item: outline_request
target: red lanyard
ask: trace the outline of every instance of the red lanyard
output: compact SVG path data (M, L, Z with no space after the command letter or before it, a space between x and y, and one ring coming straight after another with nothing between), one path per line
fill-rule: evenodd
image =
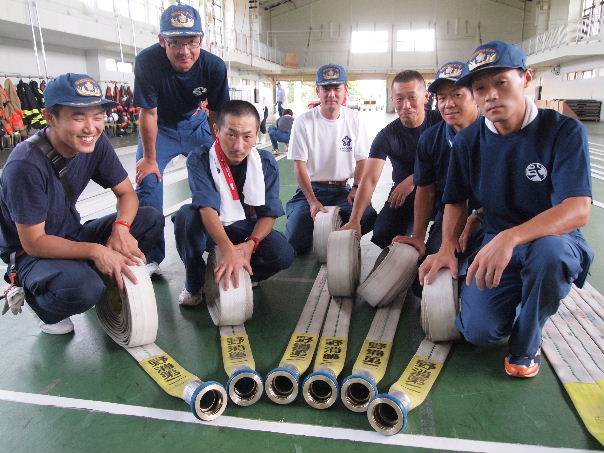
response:
M214 147L222 170L230 190L231 194L233 200L240 200L239 194L232 173L218 139L217 138Z

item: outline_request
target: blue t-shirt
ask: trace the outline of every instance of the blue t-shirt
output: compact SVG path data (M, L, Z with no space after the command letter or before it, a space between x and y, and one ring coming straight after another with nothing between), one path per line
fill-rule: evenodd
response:
M449 158L456 133L455 129L443 121L427 129L420 137L417 146L417 155L414 168L414 184L418 186L427 186L433 184L435 185L435 201L434 213L441 213L444 207L441 200L446 180L449 162Z
M72 240L77 240L81 229L80 216L75 207L75 203L69 199L62 184L50 162L37 146L33 146L30 142L24 141L16 146L10 155L1 176L0 207L0 252L3 257L22 248L20 243L15 224L35 225L45 222L45 233ZM91 180L106 188L114 187L125 180L128 176L107 136L103 133L96 144L93 153L80 153L67 162L67 178L75 200L80 195Z
M548 109L539 109L537 117L526 127L515 133L504 135L495 134L488 129L483 118L458 133L454 141L443 199L443 203L458 203L474 197L485 210L484 232L494 234L525 222L569 197L592 196L587 132L584 126L578 121Z
M172 67L164 49L157 43L141 51L136 58L134 71L135 79L134 102L136 106L150 109L157 108L158 116L158 122L170 126L186 118L197 109L202 101L207 100L209 109L213 111L219 111L223 104L229 100L229 91L226 66L223 60L215 55L202 49L198 60L189 71L182 73L175 71Z
M242 191L247 167L247 160L243 161L240 165L231 167L245 213L247 218L252 219L267 217L277 218L285 214L279 195L279 174L277 162L270 151L258 150L261 160L265 184L265 205L252 207L246 204ZM190 153L187 159L187 165L190 189L192 194L192 205L198 209L211 207L220 215L220 195L212 177L210 168L209 147L202 146L201 148Z

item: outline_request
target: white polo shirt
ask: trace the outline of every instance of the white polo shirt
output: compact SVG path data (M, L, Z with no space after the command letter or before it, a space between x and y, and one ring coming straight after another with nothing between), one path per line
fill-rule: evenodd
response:
M365 127L361 122L357 111L341 106L339 117L335 120L326 119L320 112L320 105L296 117L293 123L289 145L288 159L307 162L307 169L311 181L344 180L353 178L356 162L368 158L370 145Z

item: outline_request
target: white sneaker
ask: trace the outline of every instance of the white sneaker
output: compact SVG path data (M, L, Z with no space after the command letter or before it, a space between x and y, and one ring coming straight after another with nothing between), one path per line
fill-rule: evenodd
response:
M203 294L200 290L197 294L192 294L184 287L178 298L179 305L184 306L197 306L202 302L203 298Z
M259 282L255 281L252 281L251 284L252 289L254 289L258 287L259 287Z
M159 264L156 262L151 262L145 265L149 274L149 276L152 276L159 273Z
M41 321L39 326L41 331L48 334L54 335L58 335L67 334L74 331L74 325L69 317L56 323L52 324L47 324Z

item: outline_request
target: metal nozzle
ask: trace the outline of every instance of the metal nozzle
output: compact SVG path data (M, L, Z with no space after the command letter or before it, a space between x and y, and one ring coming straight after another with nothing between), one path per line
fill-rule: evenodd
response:
M264 386L260 375L254 370L247 368L233 372L227 384L228 394L232 401L236 404L242 406L249 406L255 403L261 398L264 388Z
M322 370L316 371L308 375L303 384L302 393L305 400L310 406L316 409L326 409L332 406L337 401L339 385L336 378L331 371Z
M341 399L346 408L354 412L366 412L370 403L377 394L377 386L371 377L360 374L355 374L348 377L342 382L341 391Z
M194 415L201 420L206 421L214 420L222 414L226 408L228 399L225 388L220 384L213 381L204 382L197 380L190 382L184 387L183 398L190 406Z
M409 401L404 393L400 399L399 395L385 394L380 394L372 400L367 409L367 416L370 424L374 430L385 435L393 435L398 433L404 428L407 422Z
M293 369L282 367L274 369L268 373L265 384L265 390L268 397L274 402L278 404L288 404L295 400L297 396L299 388L299 373Z

